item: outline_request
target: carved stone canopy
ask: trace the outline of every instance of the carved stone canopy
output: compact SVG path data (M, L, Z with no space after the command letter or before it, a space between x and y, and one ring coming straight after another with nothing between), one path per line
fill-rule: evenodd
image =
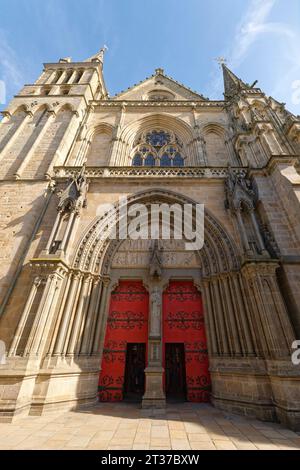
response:
M253 182L242 173L234 173L232 169L229 166L228 172L228 176L225 182L225 195L226 193L225 207L234 211L235 212L241 208L241 203L243 203L247 206L249 210L254 210L258 201L257 190Z
M86 207L86 195L88 191L88 187L89 183L84 175L84 170L79 175L69 178L67 186L63 191L58 192L59 201L58 206L58 211L67 212L79 212L82 207Z

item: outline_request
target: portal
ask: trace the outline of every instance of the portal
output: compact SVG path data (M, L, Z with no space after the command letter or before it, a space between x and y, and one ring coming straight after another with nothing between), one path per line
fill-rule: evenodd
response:
M148 325L149 296L141 281L125 281L120 281L116 289L112 292L107 323L99 385L99 400L104 402L109 401L121 401L127 395L141 393L142 385L142 363L147 353ZM132 363L139 366L139 374L133 378L133 368Z
M176 379L181 388L177 392L177 399L181 393L181 398L193 402L208 402L210 399L210 394L211 384L209 370L208 354L201 294L194 285L192 281L175 281L170 282L163 294L163 341L165 376L165 391L168 397L174 395L174 383ZM184 388L183 384L184 379L186 383Z

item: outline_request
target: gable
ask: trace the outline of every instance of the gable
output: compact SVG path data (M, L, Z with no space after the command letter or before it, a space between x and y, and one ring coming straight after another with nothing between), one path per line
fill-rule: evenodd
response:
M119 100L147 101L148 100L160 101L185 100L189 101L200 100L202 101L206 99L201 95L193 91L164 74L162 69L157 69L155 74L136 85L114 96L112 99Z

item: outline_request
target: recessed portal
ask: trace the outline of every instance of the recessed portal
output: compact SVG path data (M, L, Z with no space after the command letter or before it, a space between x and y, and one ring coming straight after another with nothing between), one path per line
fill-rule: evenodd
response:
M186 401L186 382L185 365L184 343L167 343L165 346L165 369L166 391L166 396L167 400L172 401Z
M146 348L148 333L148 320L149 296L141 281L127 280L122 280L111 295L109 312L107 323L100 377L99 384L99 400L104 402L119 401L123 400L124 396L124 390L136 392L136 389L132 389L133 383L137 378L133 378L133 364L143 362L143 373L145 368ZM142 388L141 382L141 378L138 378L137 389ZM127 370L127 379L125 376Z
M166 370L165 377L165 389L168 399L167 366L171 375L170 388L175 374L180 375L177 379L179 385L181 378L185 376L186 392L186 397L187 401L196 402L208 402L210 399L210 391L211 387L207 346L205 330L204 317L201 294L195 286L192 281L184 281L171 280L168 285L163 294L163 324L164 362L164 366ZM182 366L179 364L184 364L184 372L180 372ZM167 363L168 359L167 354L169 354L169 367ZM168 351L171 346L173 350Z
M144 393L145 385L145 377L146 355L146 345L143 343L127 343L126 362L124 384L124 391L123 395L125 401L141 401L142 397Z

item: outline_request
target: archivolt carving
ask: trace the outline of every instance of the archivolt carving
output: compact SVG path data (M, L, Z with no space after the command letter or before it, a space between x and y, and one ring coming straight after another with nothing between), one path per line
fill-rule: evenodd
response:
M120 245L125 240L120 240L100 239L99 235L112 226L111 214L105 214L98 218L91 223L83 237L78 244L73 263L73 267L94 273L99 273L103 275L109 274L110 269L113 258ZM206 209L205 214L205 240L204 247L199 252L201 263L202 275L206 276L238 269L239 265L238 251L233 242L223 228L211 214ZM155 190L153 189L135 194L128 198L128 204L141 203L145 204L166 202L172 204L176 203L181 204L195 203L196 202L182 195L169 191L159 189ZM117 202L115 206L116 213L118 213Z

